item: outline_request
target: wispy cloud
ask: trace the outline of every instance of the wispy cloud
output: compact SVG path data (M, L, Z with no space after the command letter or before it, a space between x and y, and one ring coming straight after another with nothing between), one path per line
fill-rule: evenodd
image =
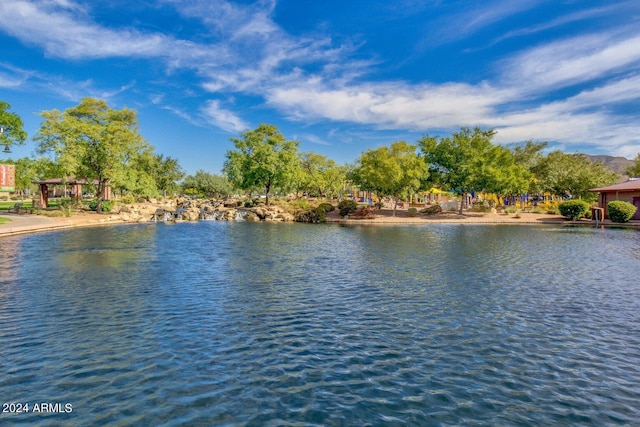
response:
M248 128L247 124L234 113L222 107L220 100L211 100L205 106L202 111L208 121L212 124L224 130L231 132L241 132L247 130Z
M453 2L451 6L452 12L428 26L428 36L421 43L437 45L463 39L487 27L503 20L511 16L536 8L546 0L527 1L515 0L495 0L479 2ZM446 3L437 5L446 8Z
M326 118L326 119L392 128L407 128L415 130L433 128L445 128L459 126L464 123L477 123L486 122L487 117L493 112L493 107L509 99L509 93L489 86L485 84L477 86L459 83L436 85L412 85L400 82L396 83L351 85L347 87L336 88L320 81L309 80L303 84L285 88L275 87L270 90L267 96L267 102L289 113L291 117L301 120Z
M537 33L576 22L584 22L593 18L600 17L608 14L612 12L619 12L623 5L619 4L609 6L589 9L560 16L554 19L538 24L527 27L520 28L506 33L495 39L490 45L494 45L509 39Z
M492 70L481 84L452 79L446 83L376 80L376 58L363 56L360 45L339 42L319 30L295 36L286 32L275 21L277 1L233 2L222 0L164 0L153 4L158 8L173 7L184 21L203 28L197 33L183 32L184 40L155 30L146 32L129 26L103 26L92 14L93 4L70 0L0 0L0 17L0 30L31 46L38 46L48 57L77 62L108 58L144 59L169 75L190 74L188 81L148 82L146 98L154 105L172 111L191 124L214 126L232 133L248 129L246 114L233 103L225 104L219 100L248 95L289 120L303 122L345 124L388 132L450 130L465 126L493 127L499 130L497 140L504 143L535 138L559 141L569 144L592 144L622 151L640 139L640 129L631 118L610 112L615 106L640 102L640 30L633 26L619 26L607 31L600 29L567 38L552 40L517 52L498 61L488 60L486 67ZM430 8L443 8L446 16L426 22L429 46L463 39L517 15L548 5L550 1L495 0L481 3L457 2L420 2L420 14L427 16ZM113 98L138 87L136 76L124 85L105 89L92 78L61 77L0 64L0 87L29 87L75 101L84 96ZM492 39L497 42L613 13L614 5L564 15L547 22L512 31ZM322 145L333 139L304 132L305 140ZM179 102L187 97L190 103L201 102L199 109L189 112ZM599 85L584 91L582 84ZM400 6L410 5L416 0L405 0Z
M173 41L159 34L147 35L133 30L115 31L101 27L80 14L77 5L69 1L55 1L33 2L22 0L15 0L0 3L0 15L11 19L0 19L0 28L28 44L42 46L47 54L57 57L75 59L97 58L119 56L156 56L162 54Z
M518 86L529 92L548 91L597 79L624 68L626 72L630 71L629 67L640 71L640 31L634 29L632 33L621 37L617 34L606 33L585 35L555 42L524 51L501 64L505 71L502 83L508 86Z

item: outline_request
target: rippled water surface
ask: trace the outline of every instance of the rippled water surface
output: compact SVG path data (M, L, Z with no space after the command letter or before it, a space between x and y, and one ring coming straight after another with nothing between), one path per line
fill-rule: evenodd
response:
M29 413L0 413L1 425L140 425L264 426L523 425L638 425L640 418L640 231L607 229L437 224L428 226L354 227L251 223L204 222L193 224L98 227L0 239L0 396L3 402L30 403ZM33 403L71 404L71 411L60 413L33 412Z

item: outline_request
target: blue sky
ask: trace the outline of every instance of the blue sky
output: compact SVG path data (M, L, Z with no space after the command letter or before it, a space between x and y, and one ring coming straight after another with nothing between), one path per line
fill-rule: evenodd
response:
M262 1L188 0L1 0L0 5L0 98L21 116L31 138L40 126L38 111L69 108L88 96L104 99L114 108L128 107L137 110L141 133L158 152L176 158L189 174L201 169L218 174L232 145L229 139L264 122L276 125L287 138L300 141L300 150L321 153L341 163L352 162L365 150L401 140L414 143L423 135L448 135L464 126L497 129L495 143L508 144L529 140L549 141L554 150L635 157L640 151L640 1L547 0L456 1L442 0L266 0ZM26 146L14 148L13 158L31 155L36 145L30 141Z

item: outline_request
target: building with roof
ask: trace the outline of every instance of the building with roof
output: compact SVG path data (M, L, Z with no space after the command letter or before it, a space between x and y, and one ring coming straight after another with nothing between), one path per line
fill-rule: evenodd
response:
M636 178L631 178L625 182L603 187L590 189L589 192L599 192L599 206L605 209L605 218L608 218L607 204L611 201L616 200L625 201L634 205L638 208L632 220L640 220L640 177Z

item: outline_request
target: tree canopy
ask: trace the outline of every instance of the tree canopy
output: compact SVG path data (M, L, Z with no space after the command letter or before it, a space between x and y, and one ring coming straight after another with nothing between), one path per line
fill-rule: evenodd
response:
M227 159L222 169L230 181L240 189L250 191L257 188L263 188L267 204L269 206L269 194L275 188L287 190L293 187L295 176L300 167L297 148L299 144L297 141L287 141L283 135L279 133L277 127L269 124L260 124L256 129L242 133L240 138L230 138L236 149L228 151L226 155Z
M463 128L458 132L449 137L437 137L425 136L420 140L419 144L427 162L433 183L441 185L462 196L463 202L468 194L474 191L480 191L487 190L490 185L498 185L500 180L504 183L507 177L498 177L495 174L509 172L500 168L510 162L501 147L497 147L492 144L492 139L497 132L493 130L488 130ZM460 213L462 213L464 202L460 204Z
M27 135L23 128L23 122L19 115L13 112L7 111L12 107L7 103L0 100L0 127L3 131L0 131L0 145L5 145L10 147L12 145L23 145L27 139Z
M232 189L230 183L224 176L212 174L199 169L194 175L189 175L182 181L182 188L185 194L198 196L201 197L226 197L231 194Z
M98 199L97 212L101 211L104 189L112 181L124 181L127 176L127 169L135 157L146 151L150 151L151 147L138 132L137 113L129 108L118 110L110 108L105 101L92 98L84 98L78 105L61 112L57 110L45 111L41 113L43 121L35 139L38 143L38 152L42 154L50 153L66 173L75 177L98 182L96 191Z
M410 145L403 141L397 141L388 146L368 150L361 155L357 166L354 172L354 181L363 188L376 192L381 196L391 196L394 200L394 209L393 214L395 216L398 199L403 195L414 193L419 190L424 179L428 174L428 169L422 158L417 155L415 145Z
M602 164L592 162L584 154L569 154L558 151L550 152L532 169L539 181L539 185L542 190L558 196L567 197L585 198L590 199L595 197L595 193L589 193L589 189L611 184L616 182L618 175Z
M640 153L636 156L635 160L635 164L630 167L626 170L626 174L631 177L640 177Z
M325 156L311 152L300 154L300 164L301 168L300 172L299 187L305 194L321 197L337 197L344 186L346 175L345 168L340 166L333 160Z

